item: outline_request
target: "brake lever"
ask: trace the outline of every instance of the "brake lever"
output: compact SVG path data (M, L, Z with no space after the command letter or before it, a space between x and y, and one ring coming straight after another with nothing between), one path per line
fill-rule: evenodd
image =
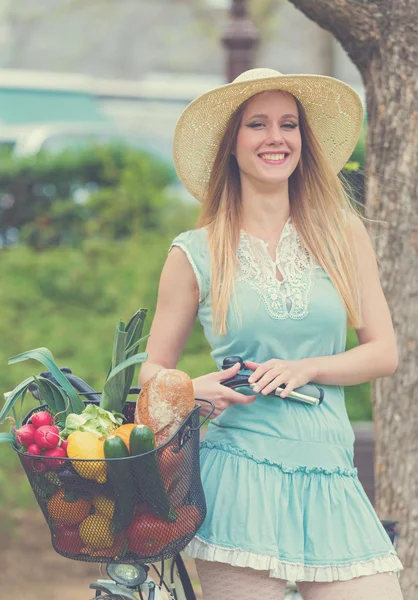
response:
M324 396L324 390L312 384L308 384L294 389L284 400L290 399L313 406L318 406L323 402ZM220 383L231 389L234 389L245 386L253 387L257 384L248 382L250 375L247 375L238 373L237 375ZM233 356L223 359L222 370L225 370L233 366L238 362L240 363L240 370L245 368L244 362L240 356ZM286 386L283 383L268 395L278 396Z

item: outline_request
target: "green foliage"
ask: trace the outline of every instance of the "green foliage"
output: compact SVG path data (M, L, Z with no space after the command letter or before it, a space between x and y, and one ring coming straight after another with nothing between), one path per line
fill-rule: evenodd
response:
M11 201L12 205L2 210L0 232L4 234L9 228L16 228L20 234L20 240L37 249L43 249L56 245L79 245L83 239L97 237L113 239L120 239L132 235L139 230L160 230L167 229L171 202L165 190L176 182L173 167L141 151L120 145L94 146L80 150L68 150L60 154L43 153L18 159L6 155L0 165L0 194Z

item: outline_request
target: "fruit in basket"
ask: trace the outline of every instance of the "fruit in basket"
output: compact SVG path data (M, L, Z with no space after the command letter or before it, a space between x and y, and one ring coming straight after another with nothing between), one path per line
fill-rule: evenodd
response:
M65 465L65 460L50 460L52 459L67 458L67 452L62 447L58 446L56 447L45 451L42 456L47 457L43 461L46 467L51 470L56 470Z
M126 552L128 541L122 535L114 537L114 544L110 547L106 547L96 548L92 546L84 545L81 552L88 555L92 557L106 557L111 558L120 556L122 557Z
M70 500L65 494L63 489L59 489L47 502L47 510L52 520L56 523L66 525L77 525L83 521L89 514L91 509L91 502L83 498L72 499Z
M59 430L56 426L50 425L45 425L36 429L34 436L34 442L42 449L50 449L55 448L59 444L60 440L60 435Z
M30 419L31 424L36 428L43 426L49 425L53 425L53 420L51 414L46 411L37 411L39 412L34 413Z
M76 431L69 435L68 440L67 454L70 459L84 459L72 461L72 465L77 472L84 478L94 480L103 484L106 480L106 468L104 450L104 442L100 440L90 432Z
M130 434L135 425L134 423L128 423L122 425L112 432L112 435L117 436L118 436L122 439L126 446L128 450L129 451L130 451L130 447L129 442Z
M114 543L114 536L110 531L111 520L103 515L95 514L87 517L82 521L79 528L80 536L85 544L96 549L107 548L111 548Z
M113 486L115 497L115 509L111 524L111 529L112 533L117 534L125 530L131 522L133 517L136 497L135 490L132 480L132 473L129 460L124 460L129 457L129 452L124 442L121 437L112 435L107 438L104 442L104 451L106 459L110 459L106 463L108 476Z
M128 550L145 557L152 556L161 552L168 545L176 539L177 534L173 527L173 523L168 523L162 519L157 517L150 513L144 513L136 515L127 532L129 543Z
M174 369L161 369L145 383L137 399L134 423L147 425L154 433L157 447L169 440L178 430L180 426L195 407L194 390L191 378L184 372Z
M149 513L144 513L136 515L127 533L129 542L128 550L137 554L144 556L150 556L161 553L167 546L184 537L189 536L194 533L201 523L201 516L197 506L183 506L178 509L178 519L174 523L169 523Z
M34 437L36 429L32 424L27 424L22 426L14 431L16 441L19 445L27 447L34 443Z
M101 514L111 519L112 519L114 514L115 505L115 501L101 495L93 497L92 502L96 513Z
M131 456L139 457L135 460L131 461L131 466L138 492L138 496L142 494L144 501L152 512L169 522L174 521L177 517L176 513L170 506L169 500L165 489L155 451L155 438L151 429L145 425L137 425L131 430L130 439Z
M63 552L70 554L76 554L80 553L85 544L82 539L80 535L78 526L74 527L65 527L59 528L56 534L54 534L53 543L57 550Z

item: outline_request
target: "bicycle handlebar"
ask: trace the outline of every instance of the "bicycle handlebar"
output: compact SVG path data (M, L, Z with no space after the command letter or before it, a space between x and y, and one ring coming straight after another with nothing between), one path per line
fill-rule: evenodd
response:
M291 392L287 398L295 400L302 403L317 406L321 404L324 398L324 390L312 384L308 384L296 388ZM252 388L257 384L248 382L250 375L237 373L237 375L229 379L220 382L227 387L234 389L242 387L250 387ZM240 356L231 356L233 357L228 357L223 360L222 369L225 370L233 366L238 362L240 363L240 369L244 369L245 367L243 360ZM286 386L284 383L268 395L279 396L281 392Z

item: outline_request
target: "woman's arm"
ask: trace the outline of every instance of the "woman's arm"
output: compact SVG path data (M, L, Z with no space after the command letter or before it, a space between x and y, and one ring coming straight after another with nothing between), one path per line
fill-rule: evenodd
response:
M146 350L148 354L148 360L142 364L139 376L140 387L157 372L164 368L171 369L175 368L190 335L197 313L199 298L197 282L192 268L184 252L175 246L169 254L161 274L156 311L152 324ZM239 372L240 365L238 362L235 366L223 371L211 373L192 379L195 397L212 401L215 407L212 417L216 417L231 404L248 404L257 399L255 395L247 396L222 385L222 381L234 376ZM201 408L201 414L205 415L209 413L209 406L205 403Z
M158 371L163 368L175 368L191 332L196 317L198 305L198 289L196 279L192 269L184 252L179 247L173 247L167 258L161 274L156 311L151 327L146 350L149 359L141 365L139 376L139 385L142 385Z
M348 386L363 383L380 377L392 375L398 366L398 358L396 340L389 309L380 283L377 263L374 251L368 234L361 220L357 217L352 217L351 222L356 242L356 248L359 267L361 302L363 318L363 327L356 330L360 346L336 355L305 359L310 362L313 370L313 381L319 384Z

